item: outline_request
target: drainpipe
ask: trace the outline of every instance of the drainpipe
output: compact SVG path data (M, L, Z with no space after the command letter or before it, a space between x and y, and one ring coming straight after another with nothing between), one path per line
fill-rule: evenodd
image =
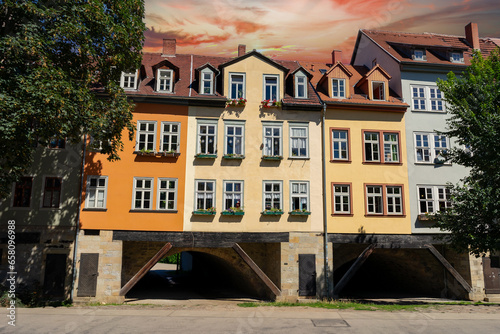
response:
M80 218L80 212L82 200L83 185L84 179L84 170L85 162L86 146L87 136L85 134L83 144L82 158L81 173L81 178L79 196L78 208L76 220L76 229L73 260L73 278L71 286L70 298L73 302L74 295L74 291L76 279L76 266L77 252L79 236L80 228L79 220Z
M327 208L326 193L327 189L326 174L326 160L325 156L326 150L325 119L326 115L326 103L323 102L322 125L322 150L323 154L322 161L323 195L323 231L324 241L324 274L325 280L326 296L327 300L331 300L330 293L330 282L328 273L329 269L328 256L328 243L327 220Z

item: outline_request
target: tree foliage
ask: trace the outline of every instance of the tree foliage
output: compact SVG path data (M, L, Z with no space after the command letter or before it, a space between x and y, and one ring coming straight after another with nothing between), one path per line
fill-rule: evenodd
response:
M92 135L96 140L110 143L103 148L111 160L118 159L118 152L124 147L120 137L124 128L129 128L129 137L133 135L132 111L133 107L119 85L120 72L139 68L144 37L144 5L142 0L105 1L101 0L0 0L0 199L10 192L12 182L25 173L33 162L33 153L38 145L47 145L51 138L65 138L74 143L80 142L84 134ZM97 87L105 98L98 97L95 93Z
M500 250L500 95L500 60L498 47L487 59L483 58L479 52L475 54L471 64L460 78L452 73L448 74L447 81L438 81L438 86L444 94L447 104L450 117L447 121L448 130L442 133L457 139L458 145L447 152L447 160L471 168L468 176L461 180L460 184L450 186L452 196L453 206L445 211L436 214L437 224L440 228L452 232L449 236L452 246L459 250L466 251L479 256L489 251Z

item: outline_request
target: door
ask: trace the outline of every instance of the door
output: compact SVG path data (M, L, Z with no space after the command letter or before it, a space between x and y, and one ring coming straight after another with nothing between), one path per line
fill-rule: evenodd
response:
M47 254L46 257L43 292L45 296L56 297L64 297L64 287L66 276L66 264L67 254Z
M299 254L299 296L316 296L316 267L315 254Z
M77 296L80 297L94 297L96 294L97 281L98 273L98 267L99 253L81 253L80 264L79 280Z
M500 256L492 256L490 257L483 257L483 269L485 285L485 294L496 294L500 293Z

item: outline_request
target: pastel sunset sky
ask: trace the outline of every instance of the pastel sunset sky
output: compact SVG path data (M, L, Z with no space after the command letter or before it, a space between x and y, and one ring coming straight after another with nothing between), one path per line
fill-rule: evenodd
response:
M268 56L279 59L318 61L329 61L332 49L339 49L343 51L343 62L349 62L359 28L411 32L430 32L463 36L465 25L470 22L478 23L480 37L500 37L500 0L320 0L146 0L146 39L144 52L161 52L163 38L175 38L177 42L177 53L188 53L227 56L236 56L238 44L245 44L248 51L254 49Z

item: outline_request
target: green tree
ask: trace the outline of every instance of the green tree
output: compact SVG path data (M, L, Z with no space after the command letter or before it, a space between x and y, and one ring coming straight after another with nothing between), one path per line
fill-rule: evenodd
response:
M64 138L73 143L80 142L84 134L90 134L97 140L108 143L104 149L110 160L118 159L118 153L123 147L121 135L124 128L129 129L129 136L133 137L132 105L119 85L120 72L140 67L145 26L143 22L144 4L142 0L125 0L117 1L93 0L0 0L0 199L10 192L12 183L25 173L33 162L33 154L37 145L47 145L51 138Z
M459 184L450 185L453 207L436 214L437 226L443 230L450 231L449 240L456 249L469 252L478 256L486 252L500 249L500 88L500 60L498 48L487 58L483 58L480 53L476 52L470 66L466 70L460 78L451 73L447 75L447 81L439 81L438 85L445 97L450 117L447 121L448 130L441 133L457 139L459 146L453 148L447 152L446 157L449 161L468 167L470 172Z

